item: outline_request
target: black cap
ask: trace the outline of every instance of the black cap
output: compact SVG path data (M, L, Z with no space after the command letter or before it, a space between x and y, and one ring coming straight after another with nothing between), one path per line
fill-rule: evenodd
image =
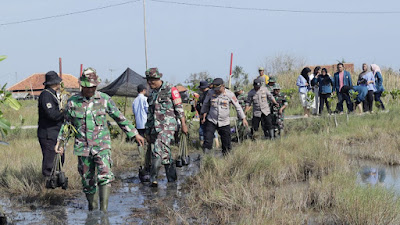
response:
M219 87L219 86L224 84L224 82L222 78L216 78L212 81L214 82L212 83L214 87Z
M257 80L256 78L253 82L253 86L261 86L262 82L262 80L257 78Z
M55 71L50 71L45 74L45 82L42 84L46 86L46 85L50 85L57 84L61 83L62 80Z
M206 81L200 81L200 86L199 84L198 88L208 88L209 87L209 83Z

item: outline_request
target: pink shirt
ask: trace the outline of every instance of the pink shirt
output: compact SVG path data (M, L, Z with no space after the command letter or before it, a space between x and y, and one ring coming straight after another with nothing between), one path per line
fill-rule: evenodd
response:
M343 86L344 74L344 70L343 72L339 72L339 87L340 85L339 90L340 91Z

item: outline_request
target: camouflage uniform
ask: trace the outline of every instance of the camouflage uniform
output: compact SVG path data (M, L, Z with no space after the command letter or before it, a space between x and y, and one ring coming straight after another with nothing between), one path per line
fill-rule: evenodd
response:
M166 81L164 81L161 87L157 90L153 90L148 98L149 108L148 117L146 125L146 134L150 136L151 142L154 146L152 149L152 153L153 157L160 157L162 160L162 164L168 164L172 163L170 144L174 137L178 125L177 118L180 118L184 116L184 112L181 99L178 90Z
M114 180L114 176L111 170L112 165L111 154L111 140L106 117L107 114L112 117L126 134L130 138L134 137L138 132L134 127L131 122L127 120L107 94L95 91L95 95L88 99L80 93L71 97L68 101L65 112L65 122L70 122L76 128L77 132L75 137L74 154L78 156L78 170L82 178L83 191L88 194L92 194L96 193L97 185L106 185ZM58 140L62 140L65 123L61 127L60 132L58 136ZM95 168L97 168L97 179L95 172ZM91 85L87 83L85 85Z
M275 129L283 130L284 126L284 114L282 111L282 114L279 114L279 110L285 105L288 105L285 94L279 93L277 96L274 92L273 95L276 101L279 105L280 106L277 106L272 104L271 109L273 116L272 122ZM274 89L278 88L280 89L279 85L275 84Z
M239 88L235 89L235 94L239 104L242 108L244 113L246 107L247 95L244 91L242 94L240 94L236 95L236 92L243 91L243 89L242 88ZM243 121L239 119L237 124L238 128L239 137L243 140L245 136L246 131L246 127L243 125Z
M185 116L179 91L172 85L165 81L163 81L161 87L152 91L148 99L149 108L148 111L148 118L146 124L146 133L150 138L149 149L151 149L151 179L152 185L156 185L159 168L161 163L165 166L168 180L170 181L167 170L168 170L169 166L173 161L171 155L171 150L170 146L172 141L174 138L174 133L177 132L178 127L178 123L177 119L180 119ZM157 79L161 78L162 74L158 72L158 68L151 68L146 71L146 78L150 80L152 78Z
M276 78L274 77L270 77L269 82L269 83L273 83L273 85L267 84L267 86L266 86L268 90L268 91L272 93L273 92L273 88L276 83Z

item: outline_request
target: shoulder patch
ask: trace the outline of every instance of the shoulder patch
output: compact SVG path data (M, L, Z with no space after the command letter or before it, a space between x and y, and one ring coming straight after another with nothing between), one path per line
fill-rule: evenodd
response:
M51 103L47 103L46 106L48 109L52 108L52 104Z
M171 93L173 101L176 104L180 104L182 103L180 94L179 93L179 92L176 87L172 87L171 89Z

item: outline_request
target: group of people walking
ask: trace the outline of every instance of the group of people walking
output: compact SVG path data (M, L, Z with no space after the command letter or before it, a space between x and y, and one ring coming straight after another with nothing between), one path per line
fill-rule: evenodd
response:
M238 121L236 133L238 138L243 140L247 135L245 135L248 125L246 114L253 106L253 114L251 122L251 131L249 135L254 139L254 132L258 131L261 122L262 129L264 133L264 137L268 139L274 139L276 135L283 129L283 114L287 104L286 97L280 93L280 87L275 78L270 78L264 74L264 69L260 66L259 71L260 75L253 81L253 89L246 94L242 87L235 87L234 92L225 87L223 80L221 78L217 78L211 81L201 81L199 87L201 94L196 108L200 116L200 127L199 132L200 140L204 141L202 146L204 154L210 152L215 134L217 130L221 138L223 154L227 154L231 149L231 139L230 105L233 105L237 113Z
M337 65L337 72L332 76L328 73L327 69L317 66L311 75L311 70L309 67L305 67L301 72L297 79L296 85L298 86L300 101L303 107L305 117L309 117L311 113L314 115L321 115L325 105L329 114L333 113L333 112L341 114L343 113L343 102L346 102L348 112L352 112L357 108L361 114L361 112L373 112L373 100L377 102L376 106L381 109L385 109L381 96L384 90L382 74L379 66L375 64L371 64L369 68L365 62L362 66L362 71L359 75L355 86L353 84L350 72L346 71L342 62ZM332 111L329 99L336 92L338 102L334 111Z

